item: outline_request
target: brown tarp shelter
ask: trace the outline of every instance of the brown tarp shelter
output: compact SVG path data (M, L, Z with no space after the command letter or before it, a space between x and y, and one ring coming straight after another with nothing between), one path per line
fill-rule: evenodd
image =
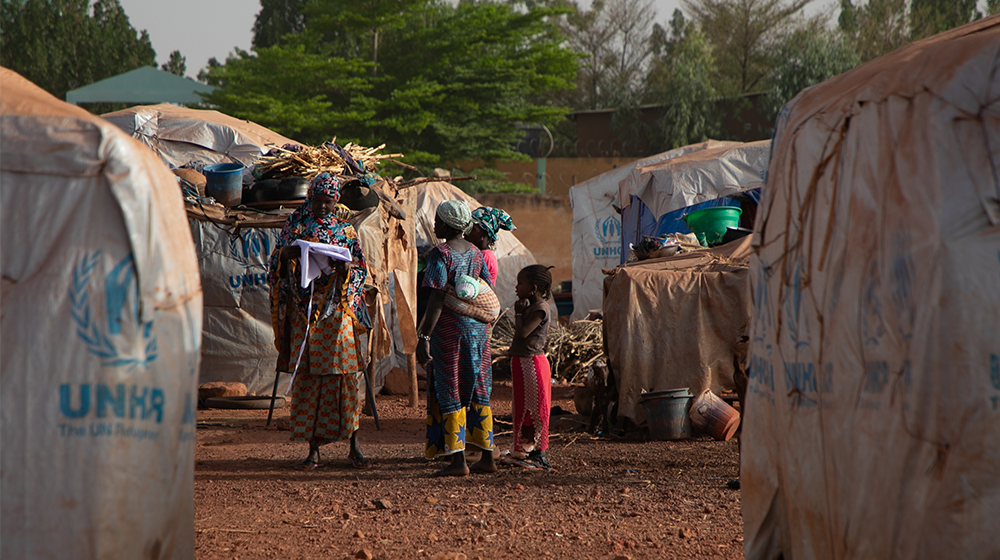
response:
M741 474L746 559L1000 559L1000 247L1000 16L993 16L907 46L800 93L779 115L767 180L755 227L758 242L750 262L754 302Z
M641 392L689 387L696 396L706 389L719 393L734 389L733 360L740 337L748 334L751 306L749 272L745 264L751 250L751 235L722 246L619 266L604 279L604 335L609 364L615 375L619 392L619 414L641 425L646 419L639 399Z

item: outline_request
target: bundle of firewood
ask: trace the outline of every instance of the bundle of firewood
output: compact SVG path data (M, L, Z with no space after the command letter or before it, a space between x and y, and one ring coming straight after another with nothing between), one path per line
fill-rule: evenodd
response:
M549 361L553 378L575 383L584 381L590 365L604 357L602 324L602 320L582 320L571 323L566 327L553 320L548 333L548 341L546 354ZM490 341L494 371L509 372L510 357L506 354L513 339L513 323L504 316L495 325Z
M276 154L262 156L255 161L255 165L261 177L280 179L288 177L303 177L310 180L322 172L327 172L336 176L352 174L346 162L332 147L325 145L317 147L305 146L297 152L274 147ZM372 171L384 160L404 157L402 154L380 154L379 151L384 148L385 144L372 148L366 148L353 143L349 143L342 148L346 153L368 171Z

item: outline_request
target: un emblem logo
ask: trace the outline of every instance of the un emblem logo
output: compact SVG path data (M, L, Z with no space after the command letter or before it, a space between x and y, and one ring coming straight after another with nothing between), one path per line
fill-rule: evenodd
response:
M596 235L601 242L605 244L612 243L616 243L620 240L621 234L621 222L616 216L612 215L602 220L597 220L595 224L595 231Z
M266 268L273 244L271 235L265 230L254 228L247 228L240 234L232 234L229 238L230 258L247 267Z

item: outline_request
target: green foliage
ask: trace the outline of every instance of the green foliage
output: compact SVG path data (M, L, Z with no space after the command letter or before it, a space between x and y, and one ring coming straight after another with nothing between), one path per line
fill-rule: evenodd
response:
M306 4L306 0L260 0L261 10L256 17L253 29L252 47L257 50L278 45L284 36L302 31L305 26L305 18L304 11Z
M696 23L712 48L718 70L713 80L717 89L728 96L764 89L773 65L773 54L776 47L781 44L792 30L795 17L812 0L762 0L682 0L683 4L693 16Z
M147 32L137 34L117 0L97 0L88 14L89 0L2 0L0 7L0 65L12 69L60 99L64 99L67 91L143 66L155 65L155 54Z
M782 106L804 89L851 69L858 65L860 61L858 54L850 48L839 33L820 28L806 28L796 32L783 44L779 48L775 57L776 63L770 80L774 87L774 94L768 97L771 105L766 109L772 122Z
M161 65L161 70L180 76L185 76L186 68L186 58L181 55L180 51L174 50L176 51L171 52L168 62Z
M662 106L662 115L650 135L650 153L655 153L713 138L722 138L723 120L713 100L719 94L711 81L716 69L711 48L705 36L693 26L689 27L683 38L672 43L668 55L655 59L648 81L649 86L647 101Z
M306 9L306 27L301 33L285 37L281 45L260 49L254 54L239 52L224 65L210 66L203 78L219 88L205 99L224 113L250 119L298 141L316 145L337 135L341 142L351 141L370 146L386 144L389 151L404 153L407 164L430 167L446 161L480 158L489 161L514 157L513 147L522 135L515 123L555 124L563 119L568 109L538 102L532 96L540 92L571 88L575 73L575 55L560 44L558 30L548 21L562 11L544 8L517 11L510 5L492 2L422 3L420 9L394 12L395 3L376 0L368 4L337 3L341 11L330 11L331 4L310 4ZM378 26L377 75L373 75L372 26ZM366 8L385 10L384 16L366 14Z
M973 21L981 16L976 9L976 0L911 0L910 8L911 36L913 40L924 38Z
M473 176L477 179L471 180L456 181L452 183L468 194L489 193L538 193L537 189L527 184L509 181L504 173L496 169L487 167L481 167L468 172L457 169L452 171L452 176Z

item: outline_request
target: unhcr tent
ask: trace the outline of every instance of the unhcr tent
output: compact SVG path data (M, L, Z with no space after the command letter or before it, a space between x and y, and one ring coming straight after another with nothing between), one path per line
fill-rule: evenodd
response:
M582 320L592 309L601 309L604 274L602 270L616 267L623 262L622 252L619 183L630 175L633 169L701 150L730 145L736 143L709 141L675 149L619 167L578 184L569 190L570 203L573 209L572 254L574 310L570 320Z
M442 242L432 233L437 207L441 202L448 200L461 200L466 202L472 211L482 206L478 201L457 187L445 182L430 182L411 187L417 191L415 233L418 251L422 253ZM503 309L513 306L516 300L515 291L517 273L525 266L536 264L536 260L528 249L518 241L514 233L501 230L498 235L498 240L493 250L498 260L498 275L495 290ZM419 322L421 318L417 317L415 321Z
M1000 559L1000 281L1000 96L1000 17L990 17L907 46L800 93L780 112L766 187L755 229L760 238L750 267L755 294L741 475L745 549L747 559L801 558Z
M0 469L0 555L4 558L129 558L188 559L194 556L193 477L202 300L197 262L175 178L152 152L106 121L58 100L10 70L0 68L0 236L2 247L0 414L3 465Z
M190 109L167 104L135 107L102 115L106 119L149 146L172 167L180 167L192 162L215 163L240 163L246 166L252 165L256 159L271 148L295 142L253 122L236 118L213 110Z
M153 66L145 66L66 92L66 102L76 105L83 103L123 103L135 105L160 103L197 104L202 102L202 97L198 94L211 92L216 88L190 79L160 70Z
M266 280L268 260L287 215L188 205L188 217L203 279L205 316L200 382L243 382L251 393L270 394L273 386L277 356L271 322L270 294ZM172 166L178 167L199 162L236 162L249 166L272 147L297 143L257 124L212 111L190 109L168 105L129 108L102 116L149 146ZM379 287L379 310L376 314L375 356L377 360L373 390L377 392L386 374L394 367L408 368L407 355L415 351L416 335L411 323L416 307L416 255L413 243L413 220L397 220L382 210L359 216L355 224L371 271L369 283ZM397 192L397 202L412 216L413 202L408 190ZM291 377L284 373L281 388ZM383 191L393 192L384 182Z
M760 188L768 163L770 148L770 140L743 144L721 146L693 152L679 157L636 167L620 182L619 199L624 205L622 216L622 263L627 256L630 244L638 244L643 237L678 232L686 233L691 232L680 218L684 213L715 205L740 206L733 196Z

